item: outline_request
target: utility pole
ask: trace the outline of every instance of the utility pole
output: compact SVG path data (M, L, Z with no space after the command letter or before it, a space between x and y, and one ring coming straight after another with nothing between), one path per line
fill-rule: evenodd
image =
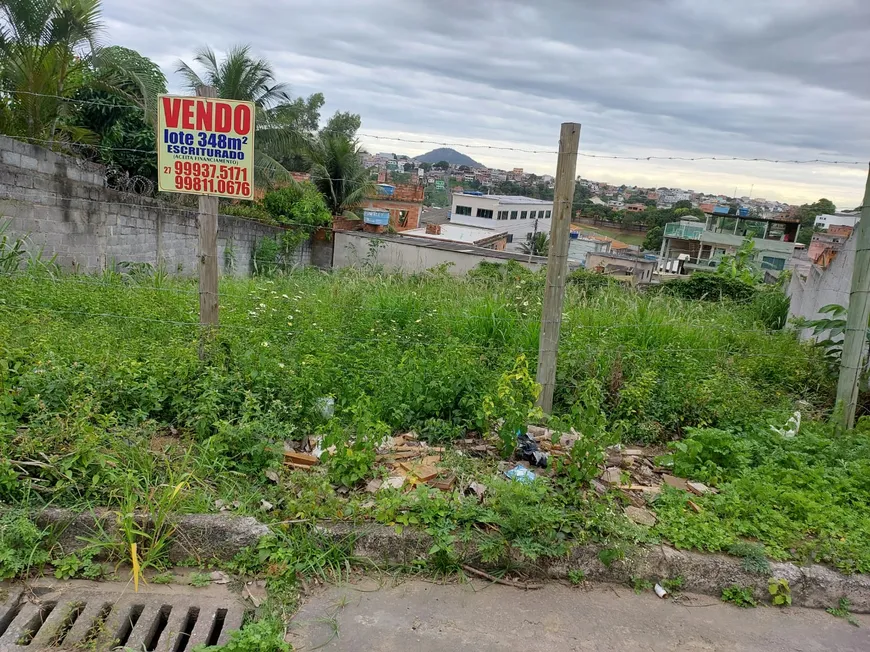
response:
M546 281L539 345L537 381L542 387L538 403L545 413L550 413L552 409L556 372L557 353L560 334L567 269L571 216L576 175L576 169L581 125L576 123L563 123L561 127L554 196L554 210L551 224Z
M846 430L854 427L861 363L866 344L866 334L870 317L870 171L868 173L860 219L854 235L856 246L846 327L841 358L841 363L838 383L835 413Z
M205 356L205 339L218 324L219 317L217 241L219 200L217 196L200 195L199 199L198 232L199 256L199 289L201 337L199 354L201 359ZM209 86L200 86L197 90L197 97L217 98L216 88Z

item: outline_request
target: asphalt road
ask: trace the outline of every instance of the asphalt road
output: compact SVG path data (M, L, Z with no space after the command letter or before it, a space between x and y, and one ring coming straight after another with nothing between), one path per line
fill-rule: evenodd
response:
M382 588L373 579L327 589L308 598L293 623L289 640L296 650L383 652L488 651L547 652L602 650L607 652L658 651L708 651L749 652L809 651L870 652L870 616L858 615L859 628L819 610L764 607L743 610L707 596L687 595L677 602L658 598L650 592L639 595L623 586L598 585L576 588L553 583L538 591L525 591L475 580L472 584L439 584L414 580Z

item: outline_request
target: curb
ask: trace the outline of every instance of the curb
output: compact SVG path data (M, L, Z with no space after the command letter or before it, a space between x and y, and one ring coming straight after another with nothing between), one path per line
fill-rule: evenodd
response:
M212 560L229 561L244 548L257 544L261 538L271 532L270 528L253 518L224 514L184 514L176 517L172 522L176 529L170 539L168 552L169 562L176 563L192 559L200 563ZM99 539L122 540L115 512L104 509L96 509L81 513L69 509L47 508L31 516L40 528L52 528L57 544L65 555L85 548L91 545L86 539ZM139 523L147 525L149 519L143 515Z
M582 570L587 580L627 584L634 578L652 582L683 576L683 590L719 598L724 588L734 585L751 588L760 603L769 603L768 577L750 573L743 569L740 559L724 555L680 550L664 545L649 548L635 547L627 551L624 557L607 566L600 561L599 554L607 546L588 544L574 548L567 557L518 563L516 568L531 577L566 581L570 570ZM189 514L179 516L174 522L176 529L170 541L168 556L173 564L193 559L199 562L214 560L228 561L245 548L255 545L272 530L254 518L223 514ZM870 575L844 575L821 565L799 566L792 563L771 562L771 576L789 581L793 606L824 609L836 606L841 598L848 598L853 613L870 613ZM407 529L401 534L385 525L326 522L317 526L318 530L337 543L352 542L352 553L358 559L376 564L407 565L427 557L432 544L432 538L423 532ZM39 527L53 529L57 544L65 555L91 545L86 539L120 536L115 513L102 508L80 514L68 509L49 508L32 515ZM456 544L461 559L483 570L498 570L497 566L484 564L475 546Z
M679 550L663 545L650 548L637 547L627 552L624 558L606 566L599 560L599 554L606 546L590 544L576 547L566 558L540 560L535 564L519 564L518 569L532 577L565 580L571 570L583 570L587 580L628 584L633 577L654 582L682 575L684 591L720 597L723 589L732 585L751 588L760 603L769 604L768 577L786 579L789 583L793 606L823 609L836 606L841 598L848 598L853 613L870 613L870 575L844 575L820 565L798 566L792 563L771 562L771 576L761 576L744 571L740 559L724 555ZM354 556L377 564L404 565L426 558L433 539L424 533L406 530L400 536L392 528L380 525L357 526L345 523L332 523L319 526L321 532L336 541L352 541ZM479 553L472 547L459 548L461 557L482 570L497 570L480 561Z

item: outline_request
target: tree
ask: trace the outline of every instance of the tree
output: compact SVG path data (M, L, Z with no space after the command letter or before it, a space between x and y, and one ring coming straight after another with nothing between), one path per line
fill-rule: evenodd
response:
M520 248L524 253L539 256L544 256L548 255L549 245L549 235L545 232L541 231L528 235L525 242L520 243Z
M184 61L179 61L176 71L186 79L188 89L195 93L199 86L213 86L220 98L253 102L259 108L264 109L280 104L292 102L287 85L280 83L276 83L274 71L268 60L253 58L249 45L239 45L231 48L220 63L213 50L207 46L198 50L193 60L205 70L202 76Z
M337 111L328 121L323 131L340 134L351 140L355 139L356 133L359 129L361 125L361 118L359 114Z
M132 50L118 46L102 49L102 66L88 66L82 73L83 85L75 94L75 111L69 120L74 124L94 134L101 147L92 149L90 158L106 165L110 183L123 176L144 177L156 183L156 141L153 120L156 110L156 96L166 92L166 80L160 68L152 61Z
M424 162L420 164L420 167L427 173L431 170L433 166L429 163L428 162Z
M346 215L358 217L354 212L367 196L374 192L375 186L360 159L360 145L342 135L328 132L322 134L308 145L305 151L305 155L310 165L312 181L324 196L331 214L337 216Z
M263 199L263 206L278 223L290 225L307 225L316 227L325 226L331 222L332 217L324 197L313 183L304 182L294 184L266 193Z
M0 4L0 91L5 96L0 106L0 129L8 135L62 141L93 141L92 134L73 125L67 119L76 107L66 99L73 97L81 86L85 69L99 59L99 50L95 44L101 26L99 20L100 0L3 0Z
M446 161L442 160L434 164L434 168L442 170L448 170L450 166L450 164Z
M231 48L222 61L218 61L214 52L209 46L198 50L193 60L205 71L201 75L185 62L179 61L177 71L186 79L188 90L195 92L199 86L213 86L221 98L253 102L256 106L255 159L255 173L258 183L268 186L281 179L289 179L289 172L281 162L304 148L305 134L300 130L298 120L302 114L298 109L304 108L290 98L287 85L276 82L273 68L267 60L252 56L249 45L240 45Z
M642 245L642 250L659 251L662 245L664 229L660 226L654 226L647 231L646 236Z
M805 245L809 245L814 231L815 218L819 215L828 214L832 214L836 212L836 207L829 199L822 198L811 204L803 204L797 210L797 214L800 219L801 230L796 241Z
M678 209L691 209L692 205L691 201L687 200L679 200L673 205L673 209L677 210Z
M403 165L403 168L404 172L410 172L414 170L415 168L413 163L408 162Z

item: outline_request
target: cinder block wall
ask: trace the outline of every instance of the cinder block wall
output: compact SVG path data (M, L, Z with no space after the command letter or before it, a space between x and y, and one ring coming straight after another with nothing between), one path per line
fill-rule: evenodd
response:
M16 238L27 236L30 250L42 249L44 258L56 255L58 264L81 271L99 271L120 262L144 262L157 266L162 263L170 273L196 274L198 241L196 212L155 199L108 189L105 184L105 170L103 166L62 155L41 147L0 136L0 225L7 224L6 235ZM231 216L221 215L219 219L218 248L219 264L224 274L245 275L250 274L252 254L260 240L282 233L282 229ZM310 264L310 244L304 243L297 252L298 264Z

